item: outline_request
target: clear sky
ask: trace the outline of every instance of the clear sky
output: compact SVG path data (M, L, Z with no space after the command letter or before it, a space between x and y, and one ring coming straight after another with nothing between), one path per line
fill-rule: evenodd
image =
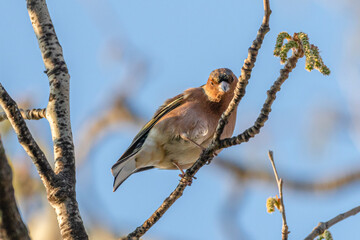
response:
M130 104L141 117L148 120L162 102L190 87L196 87L205 83L210 72L219 67L228 67L238 76L244 59L260 25L263 14L262 1L207 0L177 1L66 0L62 1L48 1L48 6L71 76L71 114L74 137L78 139L83 125L121 92L125 92L134 85L124 78L133 64L144 63L146 67L144 81L129 99ZM267 154L268 149L273 149L280 176L301 180L330 179L341 172L359 168L360 135L353 131L352 118L360 101L351 94L360 90L359 84L351 79L358 79L359 51L349 40L360 38L356 34L358 6L354 7L351 2L274 0L271 4L270 28L258 57L246 94L238 109L238 119L235 133L239 133L254 122L266 97L266 91L279 74L279 60L272 55L277 33L284 31L291 33L302 31L308 34L311 42L320 48L323 59L333 72L326 78L318 72L306 72L302 59L283 86L275 102L269 119L259 136L247 143L222 152L220 156L250 167L271 170ZM265 204L266 198L278 194L274 185L257 182L246 183L236 182L231 174L212 164L202 168L193 184L156 225L145 235L144 239L208 239L229 239L224 222L224 207L230 194L237 188L238 206L234 224L246 239L279 239L281 234L281 216L277 213L270 215L266 213ZM112 192L112 178L110 168L128 146L140 127L128 125L118 127L92 151L86 164L78 173L78 196L84 220L93 216L117 233L127 233L139 226L162 202L176 186L179 179L177 171L152 170L131 176L116 192ZM0 80L11 96L18 100L28 96L36 107L45 107L48 99L48 84L37 42L27 13L25 1L1 1L0 6L2 13L0 47ZM318 223L358 205L360 197L359 186L354 184L339 191L320 194L286 189L286 179L284 193L291 240L304 238ZM360 215L348 219L331 229L334 239L350 239L360 221ZM8 146L9 151L19 151L18 147ZM50 140L48 131L43 135ZM39 123L45 130L47 124Z

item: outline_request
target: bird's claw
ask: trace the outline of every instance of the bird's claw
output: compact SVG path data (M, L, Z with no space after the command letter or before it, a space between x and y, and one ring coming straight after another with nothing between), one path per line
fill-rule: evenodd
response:
M180 178L181 176L180 182L181 182L187 185L187 186L191 186L192 182L192 179L197 179L195 176L189 179L185 178L185 174L179 174Z

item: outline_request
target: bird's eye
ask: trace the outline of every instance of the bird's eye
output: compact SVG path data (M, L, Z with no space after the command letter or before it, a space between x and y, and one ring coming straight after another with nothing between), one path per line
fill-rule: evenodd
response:
M214 84L211 80L211 84L213 87Z

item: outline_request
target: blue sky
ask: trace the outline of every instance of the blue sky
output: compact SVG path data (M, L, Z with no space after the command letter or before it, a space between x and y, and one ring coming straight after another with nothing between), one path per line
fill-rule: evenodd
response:
M71 117L74 136L77 140L83 125L121 91L126 91L130 83L122 81L131 63L140 61L146 63L147 69L144 82L130 99L130 104L143 118L148 119L162 102L188 88L203 85L212 70L222 67L230 68L238 76L248 48L255 37L263 15L262 1L204 0L192 1L66 1L48 1L48 6L71 76ZM332 70L331 76L325 77L318 72L307 72L304 68L304 60L300 60L297 67L283 86L275 102L269 119L259 136L248 143L222 151L221 156L255 168L270 169L270 163L267 158L267 149L273 149L280 176L311 180L332 178L338 170L358 168L359 150L360 145L350 133L349 119L355 110L349 105L342 79L354 78L346 69L358 66L359 57L346 65L348 37L353 32L355 16L348 8L333 1L292 1L278 0L271 3L272 12L269 32L260 51L246 94L238 109L238 119L235 133L239 133L254 122L266 97L266 91L279 74L279 60L272 55L274 43L278 33L284 31L291 33L302 31L309 34L310 41L319 47L324 61ZM265 199L276 194L278 190L272 185L255 182L245 185L234 180L232 175L212 164L200 170L194 183L155 226L145 235L144 239L228 239L221 224L221 210L231 190L238 186L242 194L235 225L239 226L249 239L279 239L281 234L281 216L277 213L270 215L265 212ZM156 209L175 187L179 179L177 171L166 171L154 170L137 174L128 179L116 193L112 193L112 176L109 169L127 147L140 127L129 125L120 127L102 141L91 154L84 168L78 172L78 197L84 217L94 215L113 230L124 233L134 230L139 225ZM11 96L18 100L28 96L36 107L45 107L48 97L48 84L37 42L28 17L25 1L0 2L3 15L0 25L4 35L0 40L0 80ZM284 194L291 239L300 239L306 236L319 221L327 220L359 204L359 186L352 185L337 192L318 194L294 191L285 188ZM358 215L339 224L331 230L335 239L349 239L360 221ZM21 151L19 147L8 145L11 152ZM48 130L45 122L33 124ZM43 135L50 141L50 136L47 130ZM333 119L333 112L340 116ZM320 116L318 122L313 117Z

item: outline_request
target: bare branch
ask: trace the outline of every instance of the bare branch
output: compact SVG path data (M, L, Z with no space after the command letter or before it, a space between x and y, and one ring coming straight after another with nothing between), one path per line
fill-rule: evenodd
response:
M269 24L269 20L271 12L269 0L263 0L264 10L264 15L262 23L258 31L257 36L252 45L248 51L248 56L246 60L245 58L244 64L241 70L241 74L235 90L234 92L234 96L227 109L222 115L219 121L214 137L214 141L219 141L221 135L227 122L227 121L231 114L238 105L242 98L245 94L245 90L251 75L252 70L255 65L256 60L258 51L261 47L263 40L265 36L270 30Z
M265 35L269 30L269 19L271 12L269 2L269 0L264 0L264 9L265 11L263 21L257 34L257 36L249 50L248 58L246 59L242 68L242 75L234 93L234 97L225 113L222 116L219 122L213 142L209 145L207 149L203 151L199 158L190 169L188 169L175 190L171 193L169 197L165 199L161 206L154 212L150 218L128 235L128 239L134 238L138 238L144 235L163 215L172 205L178 198L182 196L183 192L196 173L202 166L211 161L214 156L215 151L220 148L218 139L221 134L229 116L245 93L245 88L250 77L250 74L255 62L258 51L261 47ZM241 94L240 91L244 91Z
M324 233L324 231L328 229L339 222L351 216L358 214L360 211L360 206L358 206L344 213L340 214L326 222L320 222L317 227L315 227L311 233L304 239L306 240L311 240L320 235Z
M280 206L279 211L281 212L282 216L282 240L287 240L288 238L289 230L288 232L288 227L286 219L285 208L283 198L282 185L283 187L283 180L279 178L275 164L273 157L273 153L274 152L270 151L268 152L268 156L271 162L274 173L278 188L279 192L280 202L279 200Z
M57 215L62 237L64 239L88 239L80 214L76 199L75 184L76 180L75 171L75 159L73 139L70 120L69 87L70 76L64 59L62 49L55 32L47 7L45 0L27 0L27 8L32 25L38 41L49 82L50 90L49 102L46 108L46 117L49 122L54 148L55 169L58 179L56 183L56 187L49 189L47 188L49 202L55 209Z
M56 177L50 165L43 152L37 144L30 132L19 110L15 101L11 98L3 87L0 82L0 104L17 135L19 142L30 157L37 168L39 174L43 182L46 187L50 187L54 181Z
M45 116L46 110L45 108L42 109L29 109L23 110L25 109L19 109L20 112L23 118L23 119L30 120L37 120L47 117ZM0 122L8 118L5 112L1 112L0 115Z
M309 182L298 181L285 176L284 178L286 182L286 188L290 188L295 190L310 191L326 191L335 190L348 185L355 182L360 181L360 170L353 171L337 177L331 177L331 179L325 180L321 182L317 181ZM223 168L230 171L232 173L242 182L248 180L259 180L267 182L271 182L273 178L273 174L267 171L259 169L249 169L242 166L220 158L216 158L216 163ZM335 172L334 174L328 174L331 176L335 176Z
M54 147L55 169L56 173L62 172L75 184L75 169L74 148L72 139L72 135L70 119L69 98L69 86L70 76L63 56L62 49L55 32L47 7L45 0L27 0L27 7L31 22L38 41L42 56L46 69L46 73L48 77L50 86L50 92L49 101L46 110L46 117L50 125Z
M253 126L247 129L242 133L237 136L232 137L221 140L219 148L226 148L231 146L240 144L248 141L260 132L260 130L268 119L268 117L271 111L271 107L276 98L276 94L280 89L281 86L289 76L289 73L294 69L299 58L299 55L293 53L292 57L289 58L285 65L283 69L280 70L280 75L268 91L267 94L267 98L261 110L260 114L256 120Z
M12 171L7 159L0 135L0 200L0 239L9 240L26 240L30 239L26 226L22 220L21 216L17 207L16 200L14 195L14 191L12 183Z

